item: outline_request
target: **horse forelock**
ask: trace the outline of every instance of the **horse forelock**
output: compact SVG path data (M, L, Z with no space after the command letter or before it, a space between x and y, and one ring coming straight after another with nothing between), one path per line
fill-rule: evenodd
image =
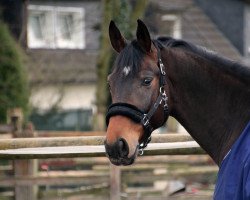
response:
M132 76L134 76L140 71L145 54L141 49L136 40L134 40L129 44L121 51L117 57L112 71L115 73L119 74L123 74L125 77L129 75Z

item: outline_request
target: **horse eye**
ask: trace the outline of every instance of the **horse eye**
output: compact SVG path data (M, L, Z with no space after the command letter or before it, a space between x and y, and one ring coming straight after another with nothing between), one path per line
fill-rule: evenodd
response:
M153 79L150 77L146 77L145 79L144 77L142 84L145 86L149 86L151 83Z

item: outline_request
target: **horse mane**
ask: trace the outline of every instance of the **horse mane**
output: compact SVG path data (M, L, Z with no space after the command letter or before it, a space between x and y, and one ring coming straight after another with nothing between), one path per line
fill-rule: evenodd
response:
M214 63L214 65L223 71L240 80L244 82L248 87L250 84L250 67L238 62L231 60L220 55L213 51L207 49L203 47L195 45L189 42L179 39L175 39L171 37L160 37L153 41L153 42L157 44L160 48L179 48L192 53L206 59L210 62ZM129 44L119 53L117 58L114 64L112 71L119 73L123 70L125 66L130 66L132 72L132 76L137 74L140 69L141 63L145 55L145 53L141 48L136 40L134 40Z
M169 37L159 37L156 41L161 48L180 48L195 54L199 56L208 60L209 61L214 63L216 67L217 67L235 77L236 77L244 82L245 84L250 85L250 67L243 64L227 58L220 55L213 51L207 49L203 47L192 44L186 41L180 39L176 39Z

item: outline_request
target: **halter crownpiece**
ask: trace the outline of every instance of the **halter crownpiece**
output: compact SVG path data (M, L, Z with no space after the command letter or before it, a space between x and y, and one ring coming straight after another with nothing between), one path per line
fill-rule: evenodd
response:
M169 115L168 103L168 98L165 91L164 86L166 83L166 77L165 79L166 74L164 65L161 59L161 56L159 47L154 43L154 45L157 49L158 63L157 63L160 71L159 86L159 94L156 100L156 101L146 114L145 112L144 112L135 106L130 104L124 103L115 103L110 105L107 112L106 119L106 123L108 127L109 121L109 119L113 116L118 115L122 115L127 117L133 120L134 122L139 123L143 126L144 130L143 138L142 139L138 146L139 150L139 155L143 155L143 151L144 149L148 144L151 140L151 133L153 132L154 128L151 124L150 120L153 116L161 104L163 104L164 118L163 122L160 126L164 125L163 124L167 119Z

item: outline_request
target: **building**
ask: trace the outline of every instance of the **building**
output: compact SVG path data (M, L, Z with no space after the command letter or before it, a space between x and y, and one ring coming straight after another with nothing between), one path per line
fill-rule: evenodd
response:
M96 73L95 66L97 58L99 45L99 26L101 18L101 2L98 0L77 0L69 1L61 0L49 1L51 0L39 1L35 0L23 1L6 0L1 2L4 18L16 38L22 45L28 55L27 68L31 90L30 102L33 108L31 119L35 124L37 129L78 130L90 130L92 125L91 117L95 109L95 91Z
M49 115L45 115L40 127L38 123L35 127L48 129L54 128L61 130L66 129L83 130L90 129L91 120L88 116L95 111L95 84L97 76L95 67L99 48L100 23L102 16L101 0L29 0L1 0L4 20L8 23L13 34L22 45L26 52L29 59L27 63L31 88L31 96L30 101L34 109L33 120L41 121L40 115L50 109ZM250 58L250 37L249 33L250 27L250 5L247 1L239 0L204 1L200 0L149 0L149 4L145 14L144 22L148 25L153 37L161 35L167 35L184 39L198 45L203 46L229 58L240 61L249 62ZM170 120L169 127L172 131L181 130L174 120ZM44 128L46 122L51 124ZM88 123L82 125L83 120Z
M32 86L31 97L32 106L39 112L32 115L32 120L36 123L36 127L40 129L54 129L65 130L69 129L78 130L90 130L92 122L91 117L95 109L95 90L96 72L95 67L98 53L100 32L98 29L101 18L101 1L39 1L30 0L28 5L27 38L27 53L30 59L28 66L29 78ZM47 116L45 116L46 123L41 122L44 118L41 112L51 110L51 108L56 108L56 112L50 114L49 120L46 120ZM44 124L48 125L46 128Z

